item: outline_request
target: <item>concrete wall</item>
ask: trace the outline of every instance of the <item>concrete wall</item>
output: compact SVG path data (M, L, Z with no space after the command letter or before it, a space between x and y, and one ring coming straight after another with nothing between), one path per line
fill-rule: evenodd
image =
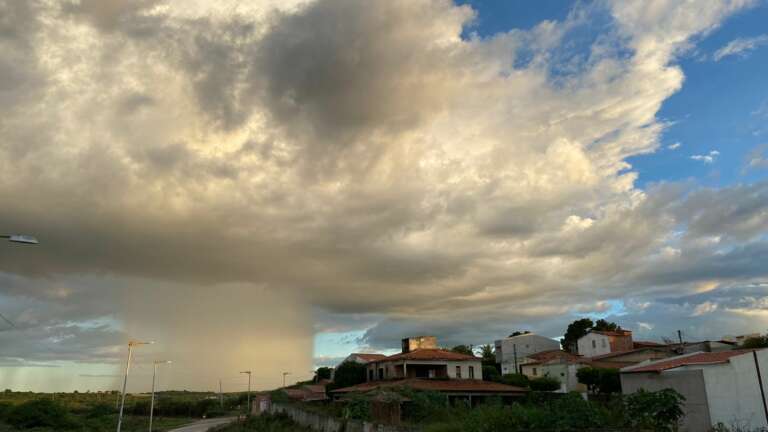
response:
M567 393L573 391L583 393L587 391L587 387L579 382L576 374L578 369L585 365L562 363L555 363L553 364L546 364L526 365L522 366L522 373L530 378L538 378L543 376L547 376L558 379L561 383L561 387L558 393ZM536 370L536 374L533 374L534 367Z
M697 432L708 431L713 424L711 420L703 370L676 370L662 373L621 373L622 394L631 394L641 389L649 391L656 391L668 388L674 389L685 397L684 408L685 416L680 432Z
M750 430L768 427L758 381L754 358L751 352L740 356L731 358L729 363L703 367L711 416L713 424L722 423L727 426L740 426L744 430ZM768 369L768 350L757 351L758 357L758 363L761 370L764 389L768 392L768 378L765 373Z
M496 353L497 362L501 363L503 374L511 373L515 373L514 367L516 350L518 365L522 363L522 359L526 357L540 352L560 349L560 343L550 338L534 334L526 334L495 341Z
M346 420L338 419L325 415L305 411L297 407L289 405L277 403L273 403L270 407L270 413L274 414L281 413L288 415L294 422L318 432L407 432L411 429L400 427L353 420Z
M596 333L590 333L577 340L578 354L588 357L592 357L600 355L608 354L611 352L610 339L608 336Z

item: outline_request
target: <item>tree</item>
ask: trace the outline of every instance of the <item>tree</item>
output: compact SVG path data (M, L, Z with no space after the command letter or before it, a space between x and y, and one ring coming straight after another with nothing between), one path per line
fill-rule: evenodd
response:
M752 337L745 340L742 345L735 349L751 349L768 348L768 335L764 336Z
M491 344L488 344L480 346L480 354L482 361L483 366L491 366L495 367L496 363L496 357L494 348Z
M343 363L336 368L334 375L334 379L333 388L341 388L351 386L365 382L367 378L366 376L367 370L366 365L355 362L349 361Z
M563 338L561 340L561 344L564 350L570 353L577 353L577 340L587 334L587 333L594 325L593 321L588 318L582 318L569 324Z
M457 345L450 350L457 353L473 356L474 356L473 349L472 351L472 346L462 345Z
M482 365L482 369L483 381L501 382L501 374L495 366L486 365Z
M595 322L588 318L582 318L575 321L568 325L566 332L561 340L561 344L564 350L571 353L577 353L577 341L591 330L602 331L616 331L622 328L616 323L600 319Z
M577 378L579 382L587 386L589 392L593 394L607 394L620 392L621 390L619 371L617 369L605 368L584 367L577 371Z
M317 381L325 379L331 379L331 375L332 369L328 367L319 367L316 371L315 376Z
M655 392L649 392L642 389L637 392L625 397L624 401L627 417L631 422L633 427L645 430L649 430L671 432L677 430L679 422L684 415L682 405L685 399L682 395L672 389L666 389Z
M19 429L44 428L50 428L54 430L64 430L73 428L75 426L73 418L63 404L47 399L39 399L28 401L16 406L8 413L6 421L11 425Z
M548 376L542 376L544 377L533 378L529 380L529 385L531 390L536 391L548 392L555 391L560 389L560 381L556 378Z

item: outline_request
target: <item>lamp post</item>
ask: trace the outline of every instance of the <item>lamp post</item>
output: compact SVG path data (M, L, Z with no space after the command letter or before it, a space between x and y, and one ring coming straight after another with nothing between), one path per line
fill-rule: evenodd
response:
M292 374L289 372L283 372L282 374L283 382L283 386L281 387L285 388L286 384L286 376Z
M1 235L0 234L0 238L6 239L10 242L16 243L36 245L40 242L34 237L29 235L9 234ZM14 323L0 313L0 319L8 324L12 328L16 327Z
M31 244L35 245L39 244L38 239L33 236L28 235L12 234L6 234L4 235L0 235L0 238L8 239L11 242L25 244Z
M152 387L151 402L149 424L149 432L152 432L153 417L153 413L155 396L155 385L158 365L165 364L169 364L173 361L159 361L157 360L153 362L153 374Z
M248 371L243 371L239 373L243 374L247 374L248 376L248 384L247 403L247 416L250 416L251 414L250 398L251 394L251 377L252 373L249 369Z
M128 354L125 372L120 406L118 420L117 428L117 432L121 432L122 421L125 401L127 381L132 357L133 346L153 344L155 342L144 342L132 340L128 344Z

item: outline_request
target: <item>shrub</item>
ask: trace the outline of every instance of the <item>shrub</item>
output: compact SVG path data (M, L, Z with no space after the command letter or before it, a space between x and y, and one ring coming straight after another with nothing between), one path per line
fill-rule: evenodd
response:
M529 385L529 381L528 377L522 374L504 374L501 378L501 382L504 384L521 387L527 388Z
M500 382L501 380L501 374L495 366L487 365L482 366L482 372L483 380L487 381Z
M94 418L106 416L114 414L116 410L112 404L103 403L99 403L92 406L86 411L85 416L88 418Z
M28 429L38 427L47 427L57 430L62 430L71 429L77 426L73 418L64 406L54 401L47 399L39 399L23 403L11 409L7 416L6 422L19 429Z
M682 408L682 404L685 399L682 395L672 389L666 389L655 392L649 392L641 389L637 392L625 398L626 413L627 417L631 422L633 427L644 428L648 428L657 431L676 431L679 422L684 415Z
M330 390L340 388L351 386L365 382L367 377L366 378L367 369L366 365L361 364L354 362L344 362L336 368L334 375L334 382L328 386Z
M560 382L557 378L546 376L532 379L530 379L529 382L530 389L534 391L539 391L548 392L555 391L560 389Z
M595 394L604 394L617 393L621 391L619 371L617 369L585 367L577 370L577 378L579 382L586 385L590 393Z

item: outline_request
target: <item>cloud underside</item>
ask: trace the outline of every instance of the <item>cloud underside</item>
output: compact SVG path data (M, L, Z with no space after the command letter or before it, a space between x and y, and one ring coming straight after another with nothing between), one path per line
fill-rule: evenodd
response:
M312 314L324 317L314 328L354 326L360 315L372 317L366 343L379 347L412 330L491 341L516 325L534 325L553 333L573 314L600 311L607 300L657 301L696 294L704 287L752 286L765 276L768 183L707 190L688 184L662 184L639 190L627 157L657 150L665 125L654 117L663 102L683 85L683 75L675 56L749 2L729 1L692 6L676 2L623 2L577 6L566 19L484 38L461 36L473 23L474 11L442 0L360 2L349 0L321 0L277 10L267 3L245 10L218 5L209 15L203 2L109 0L72 2L0 0L0 83L0 199L6 204L0 218L3 229L35 233L44 241L40 248L0 249L2 312L38 342L18 346L8 358L115 361L122 353L114 347L133 332L161 332L177 353L188 352L204 340L222 341L231 335L264 376L274 377L282 358L302 358L293 368L309 367L311 355L303 345L313 330ZM732 289L721 307L691 305L690 315L719 317L737 330L745 311L761 311L760 297ZM571 50L573 34L591 26L588 17L607 12L614 24L582 50ZM258 334L268 352L285 352L283 357L263 356L247 348ZM677 311L660 307L654 325L663 327ZM82 323L102 319L115 319L117 326ZM3 347L15 339L11 332L0 332ZM217 341L209 352L226 353L227 345Z

